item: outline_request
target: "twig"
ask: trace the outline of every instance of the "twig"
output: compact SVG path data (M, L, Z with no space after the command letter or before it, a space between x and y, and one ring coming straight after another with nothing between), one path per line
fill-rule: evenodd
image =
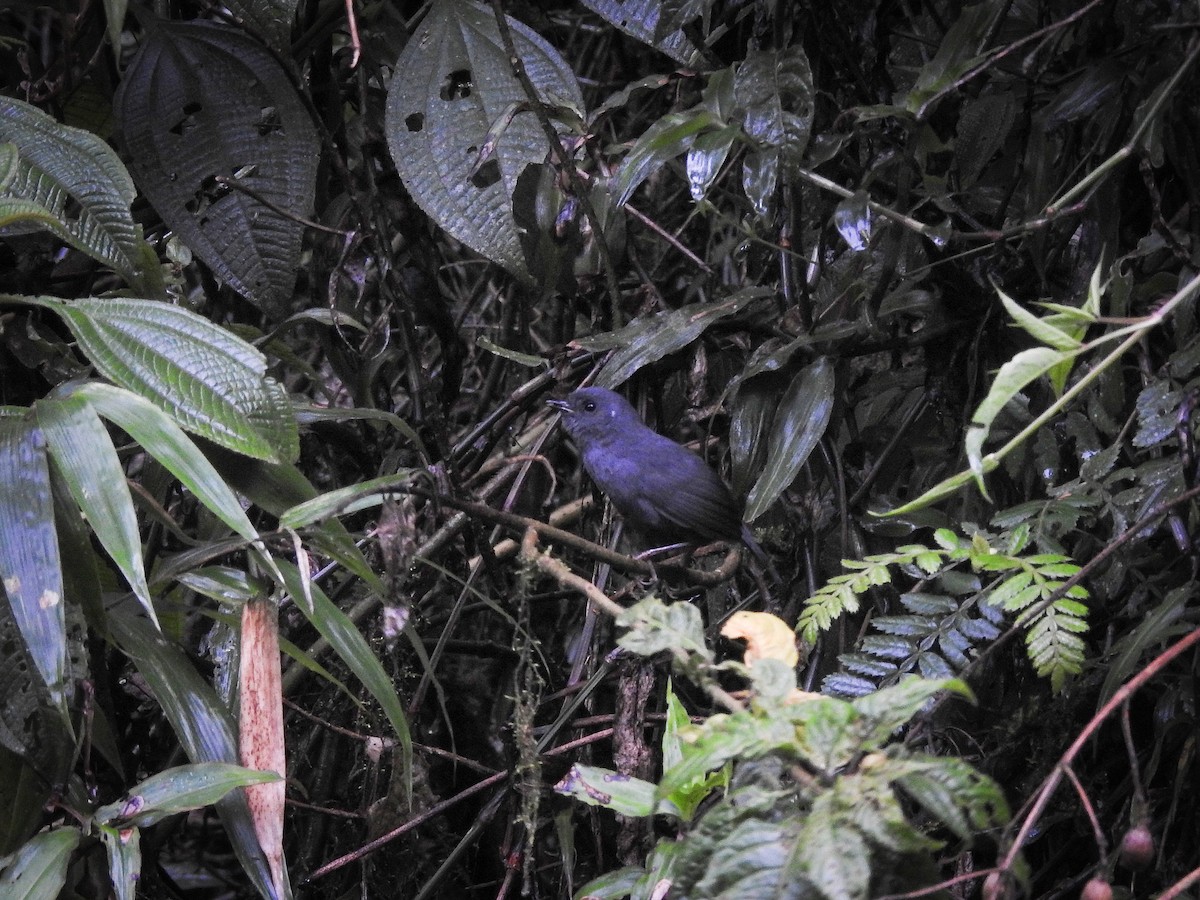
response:
M359 860L471 796L510 777L509 771L504 771L484 779L442 802L434 805L391 831L367 843L353 851L335 859L313 871L301 881L301 885L310 883L348 864Z
M1101 0L1093 0L1065 18L1037 30L990 54L987 59L947 85L921 104L923 110L928 109L943 97L959 89L966 83L982 73L999 61L1027 44L1075 22L1101 3ZM917 115L918 121L923 116Z
M656 222L627 202L624 208L630 214L659 235L705 273L709 275L715 275L714 271L704 261Z
M346 238L354 233L327 226L304 217L283 208L264 196L259 192L241 183L239 179L223 175L214 176L214 182L220 185L247 195L257 202L267 207L277 214L312 229Z
M1104 178L1114 168L1132 155L1141 138L1190 67L1200 58L1200 38L1193 37L1186 57L1172 77L1158 92L1151 107L1147 111L1127 142L1111 156L1073 187L1045 207L1045 215L1054 215L1061 207L1086 193L1093 185Z
M610 599L591 582L572 572L562 561L555 558L547 552L539 552L536 543L537 531L531 527L526 532L521 544L520 560L533 565L545 574L549 575L564 585L584 594L593 606L615 618L624 612L624 608Z
M1092 825L1099 856L1103 860L1108 851L1107 841L1091 800L1075 772L1073 767L1065 765L1064 770L1067 777L1074 787L1080 799L1080 802Z
M572 573L566 565L546 552L539 552L536 543L536 532L532 529L525 533L522 543L521 559L558 580L561 584L582 592L595 608L615 618L625 612L625 608L614 602L588 580ZM744 705L712 680L706 679L702 686L717 703L733 713L744 710ZM672 648L672 657L681 662L687 661L687 653L681 648Z
M1197 628L1163 652L1129 681L1124 684L1114 695L1090 720L1059 760L1038 791L1035 802L1027 815L1000 865L1001 869L1007 872L1011 870L1017 856L1037 821L1045 811L1064 774L1083 747L1103 722L1133 694L1158 674L1171 662L1186 651L1200 643L1200 628Z
M1172 900L1180 895L1194 885L1200 882L1200 867L1197 867L1158 896L1155 900Z

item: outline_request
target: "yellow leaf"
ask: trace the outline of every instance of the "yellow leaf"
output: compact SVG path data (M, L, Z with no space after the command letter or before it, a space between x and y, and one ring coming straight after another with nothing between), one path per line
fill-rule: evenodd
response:
M795 667L799 661L795 633L782 619L767 613L740 611L731 616L722 628L721 634L731 639L745 639L747 644L744 660L748 665L759 659L769 658L784 661L789 667Z

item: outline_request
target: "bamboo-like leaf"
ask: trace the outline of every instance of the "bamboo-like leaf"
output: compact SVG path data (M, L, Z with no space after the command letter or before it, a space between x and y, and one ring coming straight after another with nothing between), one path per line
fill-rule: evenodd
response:
M111 635L116 644L134 663L162 708L184 750L194 763L221 762L237 765L238 755L234 722L229 711L183 653L143 620L119 609L112 609L109 616ZM258 842L244 794L236 791L226 795L214 804L222 817L236 855L264 898L277 898L281 895L274 889L270 868Z
M957 473L943 480L915 499L894 509L887 512L886 516L900 516L919 510L955 493L963 487L971 482L974 476L969 470ZM982 470L984 474L993 471L1000 463L996 460L985 457L982 462Z
M171 815L213 805L235 788L256 785L282 783L282 777L277 772L260 770L224 762L212 761L170 768L149 777L128 791L123 799L98 808L93 820L100 824L114 824L121 827L147 827Z
M762 468L765 459L770 426L779 397L775 376L768 376L741 382L734 399L729 431L729 441L733 488L736 496L744 496Z
M380 504L388 493L389 489L409 484L413 478L412 470L404 470L398 473L373 479L328 492L291 508L280 516L279 523L281 528L297 529L333 516L352 513Z
M706 133L723 130L725 123L712 112L700 106L690 110L667 114L650 126L638 139L623 161L611 187L614 206L621 206L629 201L637 187L666 162L690 151Z
M1005 309L1016 324L1041 343L1059 351L1070 351L1078 348L1082 344L1077 336L1068 333L1048 320L1037 317L1024 308L996 285L995 289Z
M146 579L137 520L124 472L105 426L83 396L76 394L60 399L44 399L36 404L35 411L49 450L75 501L86 516L96 536L118 567L153 622L158 623Z
M71 855L77 847L81 834L77 827L62 827L37 834L15 852L0 863L0 895L25 900L57 900L65 885L68 866Z
M135 299L89 299L67 302L51 297L25 298L29 302L51 309L65 321L87 356L102 375L149 400L172 416L182 427L247 456L267 460L294 459L298 454L298 434L290 403L283 388L266 374L266 358L256 348L191 311L163 302Z
M126 390L97 382L90 382L73 388L76 392L84 396L98 413L124 430L177 478L217 517L247 541L255 541L258 536L236 496L213 466L172 419L148 401Z
M105 847L109 865L109 875L117 900L136 900L136 888L140 875L142 856L140 849L140 830L136 828L118 828L107 825L97 825L97 830Z
M211 448L209 457L230 486L266 512L280 517L293 507L317 497L317 490L292 463L269 463L246 459L219 448ZM385 595L381 578L369 564L349 533L338 519L330 519L306 534L306 540L321 553L335 560L360 579L378 596Z
M43 434L32 422L0 417L0 472L5 481L0 482L0 580L29 655L49 692L51 705L57 710L69 730L70 724L67 702L69 690L66 627L60 557L55 525L50 477Z
M407 190L432 219L451 235L519 277L530 279L512 206L518 178L527 165L544 162L551 148L533 111L511 112L530 101L513 73L492 10L471 0L436 0L397 61L388 100L385 124L391 154ZM518 55L541 100L551 106L570 105L582 111L583 99L573 72L557 50L534 31L510 18L508 23ZM493 145L487 144L489 130L504 116L512 116ZM486 159L480 156L485 144L492 152Z
M796 377L779 403L768 444L767 458L763 471L748 496L745 514L746 521L751 522L762 515L795 478L824 433L832 414L835 382L833 362L826 358L821 358L806 366Z
M399 740L403 763L407 771L411 773L412 755L412 738L405 713L392 683L377 657L350 618L343 612L313 583L304 581L295 566L279 560L279 565L288 591L306 617L381 706Z
M964 443L970 469L982 494L990 500L983 477L985 473L983 447L990 433L990 426L1008 402L1016 397L1025 386L1063 361L1073 357L1073 353L1061 351L1047 347L1039 347L1020 352L1002 366L984 399L974 413Z
M936 54L923 65L911 89L898 105L923 118L931 112L930 108L946 89L965 73L985 58L977 52L996 12L987 3L965 7L944 36Z

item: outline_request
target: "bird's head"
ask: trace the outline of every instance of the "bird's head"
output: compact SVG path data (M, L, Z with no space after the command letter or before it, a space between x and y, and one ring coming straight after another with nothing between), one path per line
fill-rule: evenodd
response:
M550 399L547 403L561 411L563 416L563 425L573 440L582 445L620 440L645 427L632 405L622 396L608 389L596 387L589 387L574 391L564 399Z

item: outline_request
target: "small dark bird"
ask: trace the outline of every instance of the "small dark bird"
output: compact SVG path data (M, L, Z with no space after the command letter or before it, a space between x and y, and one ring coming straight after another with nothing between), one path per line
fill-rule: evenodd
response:
M604 388L590 387L574 391L564 400L551 399L547 403L561 411L563 424L579 451L584 467L593 481L631 525L653 539L671 541L740 540L773 572L769 559L742 520L742 507L720 477L695 453L646 426L630 403L622 396Z

